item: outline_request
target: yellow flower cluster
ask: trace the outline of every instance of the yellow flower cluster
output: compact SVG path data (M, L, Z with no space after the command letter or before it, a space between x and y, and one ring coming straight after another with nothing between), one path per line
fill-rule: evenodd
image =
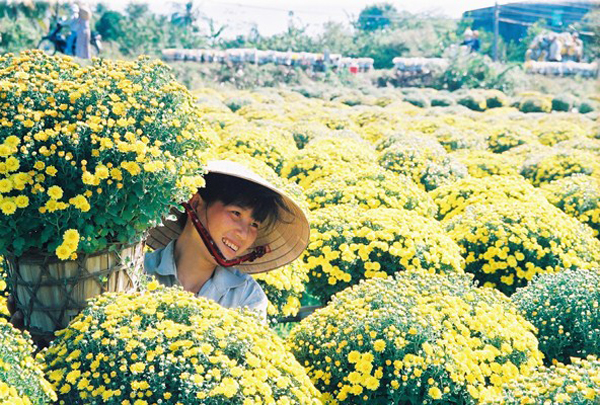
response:
M594 237L591 229L550 204L537 201L524 202L512 200L504 200L488 204L478 204L468 207L463 214L443 222L448 235L460 246L462 254L466 261L466 271L474 274L476 280L486 286L495 287L510 296L518 287L526 285L536 274L561 272L566 269L591 269L600 265L600 241Z
M540 350L545 354L545 363L548 365L557 361L568 363L571 357L583 357L600 353L600 331L598 327L600 323L600 272L585 270L567 270L560 273L536 276L530 284L516 292L511 298L513 302L524 316L528 320L536 327Z
M421 269L431 273L443 273L462 272L463 262L457 245L446 235L437 221L408 210L383 208L364 210L350 205L337 205L313 211L311 221L312 232L309 245L302 257L309 269L310 279L306 289L324 304L335 293L364 279L375 278L384 278L391 274L406 270Z
M404 136L402 137L384 139L378 146L381 151L378 162L384 168L412 178L422 189L429 191L446 184L450 184L460 178L467 176L467 167L456 160L433 138L418 136Z
M567 149L552 149L546 152L532 154L523 164L521 168L521 174L536 186L575 174L581 174L592 175L600 179L600 164L597 156L590 152L581 150Z
M493 175L512 176L518 175L518 162L510 156L496 154L490 151L474 150L466 150L457 152L450 155L467 167L468 174L473 177L480 178Z
M233 126L227 130L232 134L227 139L223 140L217 151L218 152L233 152L245 154L252 156L267 163L275 172L280 173L284 162L297 151L292 135L288 132L267 128L257 128L253 129L246 126L240 127Z
M45 404L57 398L50 384L44 377L42 369L33 357L34 347L28 332L21 332L13 328L11 324L4 318L0 318L0 404Z
M306 191L306 195L309 201L311 210L334 205L345 204L356 205L363 209L376 208L402 208L414 211L426 217L434 217L437 212L437 207L431 197L408 177L396 174L381 168L375 168L356 172L344 172L318 180L311 184Z
M486 139L489 150L495 153L501 153L524 144L535 143L536 140L534 135L526 129L521 127L513 128L508 127L494 130Z
M348 139L330 137L332 138L318 138L306 145L306 147L290 158L284 165L281 172L281 176L297 183L305 189L318 179L325 178L340 171L348 171L355 170L357 165L365 166L368 165L375 165L376 161L376 155L371 145L365 142L352 141Z
M542 367L530 376L520 376L516 379L506 384L501 394L487 399L484 403L490 403L514 405L531 404L596 404L600 395L600 361L597 356L589 356L585 359L571 358L572 363L567 365L560 363L547 367Z
M550 183L545 184L540 187L549 202L562 210L569 215L590 226L593 230L595 236L598 237L600 230L600 179L583 175L573 175L568 177L556 180Z
M525 201L539 201L541 204L546 202L543 195L528 182L520 176L498 176L500 175L481 178L468 178L462 179L450 185L437 188L429 193L439 208L438 219L448 219L463 213L470 206L478 203L491 204L507 200Z
M174 81L168 67L161 62L142 58L129 62L95 60L83 67L67 57L53 57L39 51L26 51L19 55L7 54L0 57L0 103L3 113L0 119L0 212L6 225L0 229L0 251L9 251L18 256L31 249L42 249L64 258L72 256L61 238L66 230L77 230L82 237L79 249L89 254L102 249L112 242L130 242L141 237L143 232L159 220L172 200L183 199L203 183L200 156L207 143L204 137L204 127L193 105L193 98L185 88Z
M332 404L404 403L408 399L418 404L452 403L474 404L501 391L502 385L520 375L529 375L534 368L541 364L542 355L538 350L533 326L520 315L505 296L492 289L474 287L470 276L457 274L437 275L422 271L406 271L386 279L369 280L337 294L329 305L302 321L289 335L288 343L296 358L305 365L313 382L324 394L325 403Z
M70 229L64 232L63 239L63 243L57 247L55 253L58 258L62 260L66 260L70 258L71 260L75 260L77 257L76 251L80 240L80 236L77 230L73 229Z
M57 333L57 337L43 354L46 375L58 394L60 403L70 404L77 403L95 404L114 403L136 405L157 403L190 404L220 403L237 404L318 404L320 396L303 369L285 348L284 343L249 313L226 309L213 302L175 288L163 288L155 281L148 284L149 291L143 293L105 294L90 302L89 306L65 329Z

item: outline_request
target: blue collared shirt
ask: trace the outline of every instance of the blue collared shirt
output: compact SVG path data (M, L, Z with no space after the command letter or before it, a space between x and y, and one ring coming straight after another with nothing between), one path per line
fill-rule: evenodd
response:
M210 299L227 308L239 308L246 307L256 312L266 321L268 300L260 285L249 275L235 268L228 268L217 266L213 274L196 294L196 296ZM148 274L154 276L161 284L168 286L181 285L177 277L177 270L174 255L175 241L171 241L166 247L145 254L144 263L144 271Z

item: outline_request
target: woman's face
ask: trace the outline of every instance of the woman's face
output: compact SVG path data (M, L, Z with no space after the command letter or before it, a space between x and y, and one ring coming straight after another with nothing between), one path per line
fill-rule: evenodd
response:
M198 215L203 224L225 257L230 260L242 255L251 247L256 240L260 223L252 217L252 209L240 207L236 205L224 205L221 201L216 201L206 208L204 205L199 206Z

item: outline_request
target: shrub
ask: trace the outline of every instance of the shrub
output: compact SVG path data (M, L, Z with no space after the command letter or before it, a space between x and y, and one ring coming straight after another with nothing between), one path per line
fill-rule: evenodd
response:
M460 214L463 214L469 206L480 203L489 204L493 204L500 201L509 200L521 201L525 202L530 201L538 201L543 204L546 203L542 194L537 191L531 184L519 176L503 176L495 175L481 178L467 178L459 180L451 185L440 187L434 190L429 193L439 208L438 219L448 219Z
M317 123L301 123L291 126L289 129L299 150L303 149L311 140L321 137L326 137L330 135L331 130L323 124Z
M366 404L424 404L447 403L474 404L491 394L499 391L503 383L511 380L521 374L528 375L533 368L541 364L541 354L537 349L537 341L532 332L534 327L520 315L505 296L491 289L474 287L470 276L462 274L435 275L422 271L408 271L383 279L369 280L337 294L329 305L304 320L294 328L288 338L288 344L297 359L307 365L308 372L317 387L324 393L325 403Z
M418 137L412 137L396 142L392 146L382 151L379 158L379 164L383 167L394 172L405 175L410 177L425 190L429 191L445 184L449 184L467 175L467 171L466 166L458 162L447 154L440 144L433 140L428 143L424 143Z
M230 404L257 403L314 403L319 395L301 367L285 349L283 342L254 316L221 307L214 302L177 289L160 287L155 280L148 285L149 291L141 293L105 294L91 301L86 309L76 317L68 327L61 331L44 354L47 375L57 391L60 399L66 403L100 404L109 401L115 403L132 403L136 397L150 403L226 403Z
M586 357L587 355L600 353L600 309L600 275L597 271L583 270L568 270L560 273L552 274L538 275L525 287L517 291L512 297L512 301L528 320L536 327L540 351L544 352L546 365L553 364L556 360L565 363L570 363L570 357Z
M342 204L356 205L363 209L376 208L403 208L409 210L413 210L421 215L428 217L434 217L437 212L437 207L431 197L409 178L405 176L395 174L384 169L378 169L371 171L363 171L356 173L348 172L346 176L338 175L315 181L306 191L306 196L310 203L310 208L315 209Z
M541 186L541 189L544 193L548 201L562 210L569 215L590 226L593 230L594 235L598 237L600 230L600 183L598 179L583 175L575 175L565 178L559 179Z
M586 101L588 100L581 102L578 109L581 114L587 114L596 111L598 111L599 107L599 103L598 102L590 101Z
M598 377L600 373L600 360L595 356L590 356L586 359L573 358L573 363L569 365L558 363L549 367L541 367L530 375L516 378L505 385L501 394L490 399L487 403L498 403L511 405L532 404L548 404L567 403L581 405L596 403L600 393L600 385Z
M429 101L426 97L421 94L415 93L411 93L413 94L408 94L404 96L403 100L408 103L421 108L427 108L431 105Z
M438 94L431 97L431 106L434 107L445 107L454 105L455 103L454 99L448 95L446 95Z
M253 103L253 100L243 97L231 97L223 101L223 102L231 111L235 113L243 107L252 103Z
M166 212L173 201L186 199L203 183L200 154L207 145L200 116L194 109L192 96L184 87L174 81L168 67L161 62L142 58L128 62L116 62L97 58L84 67L68 58L49 56L40 51L28 51L18 55L6 54L0 57L0 78L3 104L0 131L0 185L2 220L5 226L0 229L0 252L10 251L18 257L31 248L56 254L62 260L73 257L76 252L92 253L104 249L111 243L131 243L142 238L145 231L155 225ZM63 239L67 231L72 237L68 242Z
M302 187L306 189L311 183L319 179L341 171L353 171L357 166L370 164L375 165L376 155L371 146L365 141L354 141L342 138L320 138L311 142L303 149L286 161L284 166L281 171L281 176L297 183Z
M548 203L530 202L520 202L508 200L489 204L478 204L467 208L463 214L444 222L448 234L461 248L461 253L466 261L465 271L475 274L475 279L487 286L495 287L509 296L519 287L526 285L536 274L560 272L569 269L589 269L600 265L600 241L593 236L592 230Z
M560 95L554 97L551 102L553 111L558 111L569 112L575 105L575 100L572 96L568 95Z
M301 307L300 299L305 290L305 284L308 280L308 271L305 265L300 261L296 260L290 264L271 271L253 275L265 293L269 301L267 312L268 317L270 321L275 322L282 318L296 315Z
M495 153L502 153L510 149L526 144L534 142L535 138L531 132L523 128L514 129L508 128L503 128L492 132L487 138L488 148Z
M446 127L442 127L435 131L433 135L435 136L438 141L445 149L448 152L464 149L485 149L485 144L484 139L479 133L475 131L452 126L448 126Z
M515 159L507 155L500 155L489 151L473 150L464 150L451 154L451 156L466 166L470 176L480 178L496 175L507 176L518 176L518 165Z
M475 111L484 111L488 108L487 105L485 96L479 92L472 91L464 95L457 97L457 103Z
M56 401L56 395L50 384L44 377L42 369L33 357L34 347L28 332L21 332L13 328L11 324L4 318L0 318L0 360L0 404L49 404L51 400Z
M256 103L247 104L239 109L236 113L248 121L267 120L277 120L282 116L284 112L281 107L273 104L263 103L256 102Z
M598 174L599 170L597 158L592 153L578 150L568 149L551 149L545 152L537 153L532 154L523 164L519 173L529 180L536 186L576 174Z
M486 102L487 108L497 108L506 107L510 105L510 101L508 97L502 92L498 90L485 90L484 94L486 98Z
M433 273L461 272L462 261L458 248L445 234L437 221L421 216L414 212L401 209L378 209L362 210L348 205L339 205L313 211L311 221L311 241L302 258L308 266L310 279L306 290L325 304L333 294L364 279L385 277L390 274L405 270L420 269Z
M549 113L552 109L552 103L550 99L546 97L542 96L529 96L524 98L520 100L518 107L519 111L526 113Z
M291 135L288 132L269 127L245 128L243 125L242 128L232 128L228 131L231 135L226 139L223 140L217 151L221 153L228 152L235 152L249 155L261 160L270 166L275 172L280 173L286 160L295 154L297 150Z

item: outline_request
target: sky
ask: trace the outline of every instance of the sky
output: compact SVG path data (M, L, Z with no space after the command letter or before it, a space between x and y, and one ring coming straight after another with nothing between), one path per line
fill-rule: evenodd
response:
M345 23L356 19L362 9L369 5L383 1L381 0L240 0L194 0L194 7L199 9L202 14L211 18L219 24L227 24L223 37L232 37L239 34L247 34L255 24L261 35L272 35L286 30L290 19L290 12L293 12L293 23L305 25L309 33L318 33L324 23L330 21ZM404 0L386 0L399 10L414 13L425 13L459 18L464 11L495 5L493 0ZM145 0L154 12L171 12L176 6L168 0ZM123 10L127 1L121 0L103 0L112 8ZM180 8L186 1L179 1Z

